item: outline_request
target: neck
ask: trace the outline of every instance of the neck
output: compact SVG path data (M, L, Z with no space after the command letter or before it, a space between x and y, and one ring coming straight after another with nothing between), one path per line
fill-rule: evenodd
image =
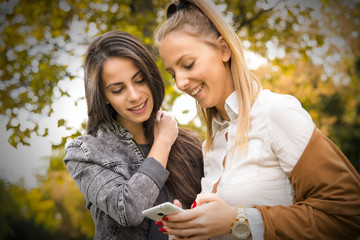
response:
M133 135L134 140L139 144L147 144L148 142L146 138L144 130L142 126L141 125L141 129L139 129L131 131Z
M226 111L224 106L221 108L217 108L217 110L222 118L227 121L231 120L230 119Z
M145 134L144 128L142 123L123 123L122 124L121 119L117 118L117 122L124 128L132 133L133 137L134 140L139 144L147 144L148 142L146 137Z

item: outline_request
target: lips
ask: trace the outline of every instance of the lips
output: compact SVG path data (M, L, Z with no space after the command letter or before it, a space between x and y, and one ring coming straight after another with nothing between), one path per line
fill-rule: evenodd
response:
M131 111L138 111L144 107L147 101L147 99L145 102L141 103L141 104L129 109Z
M204 83L203 83L200 85L195 89L190 92L192 96L194 96L198 94L202 89L204 87Z

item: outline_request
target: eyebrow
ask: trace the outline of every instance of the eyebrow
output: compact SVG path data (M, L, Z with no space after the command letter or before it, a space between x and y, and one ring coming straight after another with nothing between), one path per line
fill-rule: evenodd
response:
M122 85L124 83L122 82L117 82L109 84L106 88L107 89L112 86ZM134 78L137 78L135 77L141 73L141 70L140 70L134 74L131 78L131 80L134 80Z
M175 65L178 65L183 58L188 55L191 55L189 54L185 54L182 56L176 61ZM170 70L170 68L165 68L166 71Z

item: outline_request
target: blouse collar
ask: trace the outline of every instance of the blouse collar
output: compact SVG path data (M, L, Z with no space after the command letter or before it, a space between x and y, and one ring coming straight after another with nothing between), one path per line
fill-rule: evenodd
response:
M227 99L225 101L225 107L224 105L225 110L229 117L230 121L224 120L218 112L212 120L213 136L220 130L220 131L228 126L229 122L232 122L237 119L238 115L238 107L237 94L235 90L233 93L229 95Z

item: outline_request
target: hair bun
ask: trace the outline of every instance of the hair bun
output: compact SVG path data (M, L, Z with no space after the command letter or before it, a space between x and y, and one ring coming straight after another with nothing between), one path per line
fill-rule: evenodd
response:
M179 4L173 3L172 3L168 6L166 14L167 19L171 17L173 15L178 11L182 9L188 8L191 4L189 1L185 0L181 0L177 3Z
M171 17L172 15L176 13L177 9L177 5L174 3L172 3L168 6L166 14L167 19Z

